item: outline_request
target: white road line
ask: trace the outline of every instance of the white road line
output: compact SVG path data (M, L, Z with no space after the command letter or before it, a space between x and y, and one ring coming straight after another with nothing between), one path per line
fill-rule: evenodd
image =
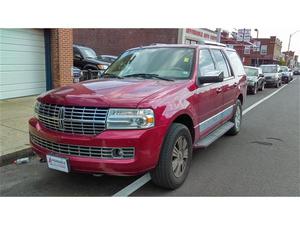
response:
M151 180L151 178L150 173L147 173L141 177L121 190L112 196L115 197L126 197L128 196L140 188L144 185Z
M287 86L289 85L285 85L283 86L269 95L255 103L247 108L248 109L243 110L242 116L243 115L244 115L257 106L271 97ZM290 83L294 82L297 79L293 79Z
M113 197L127 197L140 188L151 180L150 172L143 175L143 176L136 180L135 181L124 188L120 190L120 191L113 195ZM250 106L246 109L243 111L243 115L244 115L257 106L271 97L277 93L285 87L289 85L285 85L283 86L274 92L262 99ZM295 81L298 78L294 78L290 83Z

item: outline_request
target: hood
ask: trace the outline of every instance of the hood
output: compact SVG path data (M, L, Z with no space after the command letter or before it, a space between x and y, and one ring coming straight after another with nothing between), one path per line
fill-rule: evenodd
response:
M282 72L282 74L281 72L282 76L289 76L289 72Z
M109 65L111 64L106 62L96 59L98 58L86 58L85 60L90 63L94 64L98 64Z
M247 80L250 81L257 81L259 79L255 76L247 76Z
M143 99L152 95L158 92L172 91L177 88L180 88L185 81L169 81L137 79L126 79L122 80L112 79L105 79L101 80L84 82L62 87L45 93L38 97L38 101L59 105L105 107L137 107L138 105Z

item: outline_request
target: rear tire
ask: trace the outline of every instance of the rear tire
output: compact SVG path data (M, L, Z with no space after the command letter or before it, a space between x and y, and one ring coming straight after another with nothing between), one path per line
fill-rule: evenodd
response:
M159 161L155 169L150 172L153 183L161 187L169 189L175 189L182 185L186 178L188 174L191 163L192 157L192 140L191 135L188 128L182 124L175 123L171 125L171 126L165 138L163 146L161 150Z
M235 124L234 125L226 134L230 135L234 135L238 134L241 128L242 118L242 107L241 103L239 99L237 99L235 106L234 114L233 115L232 119L230 121Z

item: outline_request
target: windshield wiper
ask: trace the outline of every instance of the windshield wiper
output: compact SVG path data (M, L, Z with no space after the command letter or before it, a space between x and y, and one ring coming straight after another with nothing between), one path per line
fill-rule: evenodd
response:
M158 74L144 73L138 73L134 74L125 75L122 77L140 77L148 79L155 78L168 81L173 81L175 80L159 76Z
M103 73L105 74L101 74L101 77L107 78L111 78L124 79L124 78L119 76L115 74L107 73Z

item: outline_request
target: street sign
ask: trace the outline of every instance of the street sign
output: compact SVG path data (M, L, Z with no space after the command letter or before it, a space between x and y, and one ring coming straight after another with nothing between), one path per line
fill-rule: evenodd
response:
M250 42L251 38L251 29L238 29L237 37L237 41L243 41Z

